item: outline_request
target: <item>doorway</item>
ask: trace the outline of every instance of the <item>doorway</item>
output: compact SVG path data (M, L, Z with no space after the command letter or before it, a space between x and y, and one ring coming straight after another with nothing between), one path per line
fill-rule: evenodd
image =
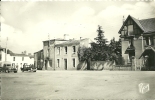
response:
M64 65L66 71L67 69L67 59L64 59Z

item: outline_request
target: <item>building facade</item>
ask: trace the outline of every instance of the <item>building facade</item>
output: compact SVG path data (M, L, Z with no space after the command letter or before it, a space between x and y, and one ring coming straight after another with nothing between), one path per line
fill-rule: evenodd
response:
M84 47L82 46L89 48L90 46L90 41L91 43L90 39L86 38L88 39L74 40L70 40L66 42L55 45L55 70L76 70L79 63L78 53L79 47Z
M155 53L154 55L155 48L154 50L155 44L155 18L152 18L139 20L129 15L125 21L124 22L122 26L119 31L120 36L122 41L122 55L125 61L125 64L131 63L133 58L136 59L140 59L138 58L145 59L146 54L147 55L149 60L148 65L151 66L155 66Z
M38 70L42 70L44 65L44 60L43 49L39 51L34 53L34 65Z
M27 55L23 54L18 54L14 53L9 50L7 50L7 55L6 52L6 48L1 48L0 53L0 57L1 55L0 59L1 57L0 62L8 61L12 63L12 66L17 66L18 64L18 70L20 70L21 66L22 68L24 64L31 65L29 64L34 64L34 57L32 56Z
M80 46L86 46L86 47L90 46L90 39L80 39L82 40L69 39L69 37L66 33L64 36L64 39L55 39L44 41L43 42L43 49L44 61L43 70L63 70L76 69L76 67L78 64L79 63L77 53L79 45Z

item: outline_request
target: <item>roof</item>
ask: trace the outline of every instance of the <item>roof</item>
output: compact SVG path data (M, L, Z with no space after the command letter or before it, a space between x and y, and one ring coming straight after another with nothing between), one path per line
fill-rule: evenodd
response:
M126 20L123 24L120 30L119 29L119 34L120 32L123 28L123 27L129 18L131 18L138 26L143 32L144 33L150 33L155 32L155 26L154 28L155 24L155 18L143 19L139 20L129 15Z
M4 49L4 47L3 49L0 45L0 50Z
M139 58L139 59L148 52L145 51L152 50L154 53L155 51L155 47L153 46L148 46L144 51Z
M49 41L67 41L64 39L58 38L56 39L52 39ZM42 41L45 42L50 40L44 40L46 41Z
M42 49L36 52L33 53L43 52L42 51L44 50Z
M155 32L155 18L149 18L151 19L147 19L139 20L139 21L142 26L144 30L144 34L145 33Z
M71 40L58 44L54 45L57 46L61 46L68 45L66 46L72 45L76 45L80 44L80 40Z
M29 56L24 54L19 54L13 53L9 55L14 56Z
M57 46L68 46L81 44L79 43L84 40L88 39L90 38L84 38L86 39L76 40L69 40L65 42L58 44L54 45Z

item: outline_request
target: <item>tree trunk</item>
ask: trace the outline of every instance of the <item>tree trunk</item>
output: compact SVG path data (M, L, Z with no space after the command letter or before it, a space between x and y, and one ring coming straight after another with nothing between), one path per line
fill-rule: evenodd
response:
M87 64L87 70L90 70L90 65L91 59L89 58L86 60Z

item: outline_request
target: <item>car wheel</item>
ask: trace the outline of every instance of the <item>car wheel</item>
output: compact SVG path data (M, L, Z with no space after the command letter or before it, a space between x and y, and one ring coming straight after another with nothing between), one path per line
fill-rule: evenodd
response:
M32 71L35 72L37 71Z

